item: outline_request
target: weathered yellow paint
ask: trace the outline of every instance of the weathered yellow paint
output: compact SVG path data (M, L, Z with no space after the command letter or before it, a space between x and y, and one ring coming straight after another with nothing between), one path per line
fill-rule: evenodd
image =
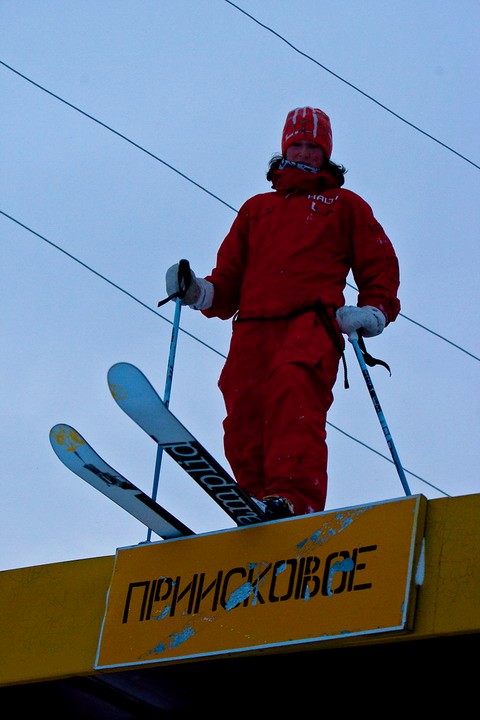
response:
M426 556L425 579L419 595L415 620L415 634L419 636L441 636L458 633L480 632L480 494L428 501L426 524Z
M102 618L105 608L105 600L114 564L114 557L99 558L23 568L0 573L0 684L12 684L18 682L31 682L59 677L88 674L92 671Z
M414 573L423 534L426 500L421 495L405 499L316 514L269 525L258 525L227 532L197 536L181 542L163 543L119 550L113 575L97 667L114 667L258 649L289 644L301 644L358 634L405 630L413 609Z
M0 572L0 685L40 681L72 676L95 674L95 658L105 610L107 593L113 573L115 558L111 556L25 568ZM397 640L403 641L480 632L480 494L428 500L425 527L425 577L418 593L413 628L410 632L402 632ZM389 632L382 635L358 635L354 644L368 644L393 640ZM327 643L319 642L318 647L344 646L349 640L340 638ZM270 525L266 529L303 522L299 519ZM289 648L280 646L271 652L281 652ZM168 542L189 543L191 538Z

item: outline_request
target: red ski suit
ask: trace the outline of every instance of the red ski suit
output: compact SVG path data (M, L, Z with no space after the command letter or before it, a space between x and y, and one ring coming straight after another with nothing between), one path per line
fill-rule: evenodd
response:
M371 305L381 309L391 323L397 316L401 307L396 295L399 285L398 261L391 243L366 202L353 192L342 188L327 170L313 175L292 167L274 172L273 192L256 195L245 202L218 252L216 266L207 278L214 286L213 306L203 312L205 316L226 319L235 316L229 353L219 380L227 412L223 425L225 454L239 486L258 499L271 494L285 497L293 503L296 516L325 509L327 489L326 417L333 400L332 389L335 383L344 342L335 319L335 311L345 303L343 293L350 268L359 290L358 306Z

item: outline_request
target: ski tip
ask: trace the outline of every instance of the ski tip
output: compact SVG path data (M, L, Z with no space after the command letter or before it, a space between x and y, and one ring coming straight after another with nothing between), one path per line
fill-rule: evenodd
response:
M108 371L107 376L109 386L115 385L121 381L133 376L140 377L145 376L140 369L134 365L128 362L118 362L111 366Z
M60 448L70 451L74 451L79 447L87 444L84 438L71 426L63 423L59 423L52 427L49 434L50 443L55 451Z
M115 373L119 371L129 371L142 372L136 366L129 362L121 361L123 362L118 362L112 365L109 370L107 374Z
M50 438L55 437L62 434L67 433L72 429L70 426L64 423L58 423L51 428L50 433Z
M157 394L155 389L144 373L139 368L132 364L127 362L119 362L110 367L108 372L107 379L110 392L116 402L122 407L129 398L131 399L132 392L138 393L147 391L147 389Z

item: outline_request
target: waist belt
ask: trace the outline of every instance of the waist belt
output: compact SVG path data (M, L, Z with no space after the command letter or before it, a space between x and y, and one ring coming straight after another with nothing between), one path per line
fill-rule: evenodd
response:
M288 319L304 313L314 311L316 312L339 354L342 360L344 376L344 388L349 389L347 366L344 350L344 340L338 328L328 307L319 300L314 305L294 311L285 315L269 317L240 317L239 313L234 319L235 322L260 321L271 321ZM358 343L365 362L368 366L382 365L391 373L390 368L386 362L372 357L367 351L363 338L359 333L358 338Z

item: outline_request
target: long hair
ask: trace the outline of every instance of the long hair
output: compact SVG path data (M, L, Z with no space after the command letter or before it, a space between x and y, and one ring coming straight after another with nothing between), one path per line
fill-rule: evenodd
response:
M345 176L347 169L342 165L337 164L330 160L326 160L320 170L327 170L337 181L340 187L345 183ZM275 170L277 170L284 157L280 154L274 154L270 160L268 166L266 177L268 181L271 181Z

